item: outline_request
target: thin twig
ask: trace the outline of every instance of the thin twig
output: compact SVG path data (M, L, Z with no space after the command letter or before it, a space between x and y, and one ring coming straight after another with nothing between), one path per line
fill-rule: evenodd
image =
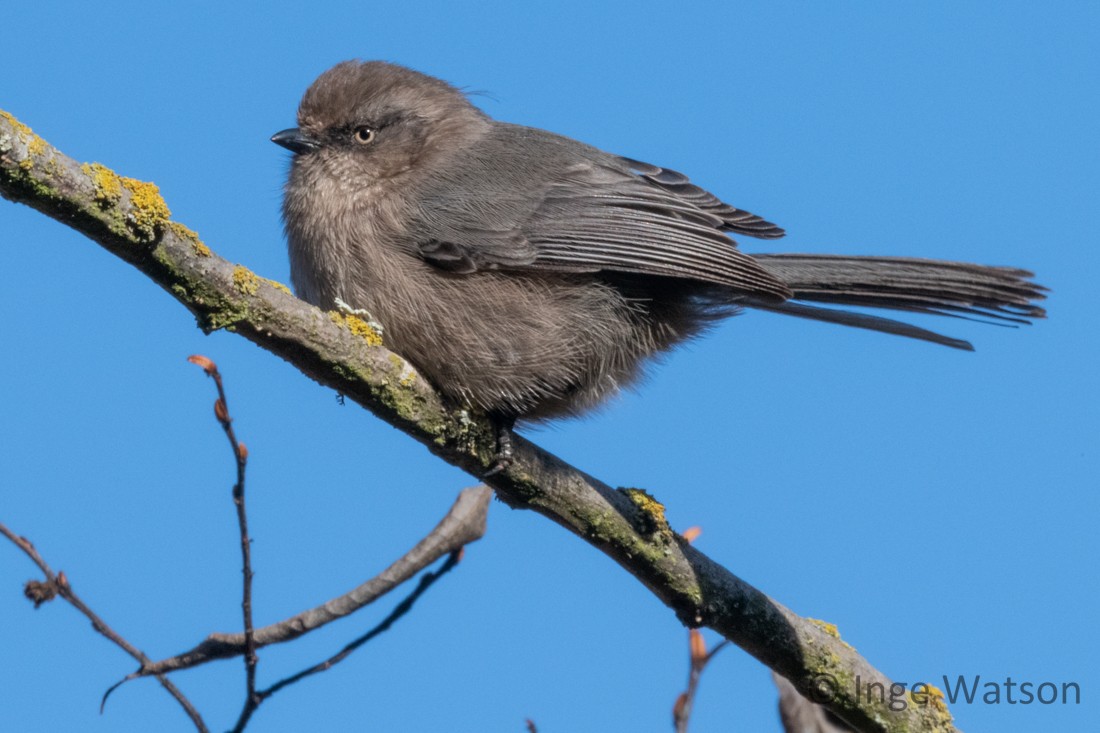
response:
M8 527L0 522L0 532L25 553L38 567L46 578L46 582L30 581L26 584L25 593L37 606L57 596L61 597L91 621L94 629L126 652L144 666L151 662L149 658L115 631L100 617L74 592L64 572L54 573L29 540L12 532ZM199 713L186 696L165 675L156 675L158 681L181 706L200 733L208 733L208 729ZM111 691L115 687L111 687L101 700L101 712Z
M701 633L693 628L689 632L689 644L690 654L689 677L687 689L678 697L673 709L673 720L676 733L687 733L689 723L700 678L707 665L716 654L730 642L726 638L720 642L708 653Z
M246 670L246 690L245 711L253 710L260 702L256 692L256 670L258 662L253 624L252 601L252 588L253 576L245 497L245 482L248 454L246 446L237 439L229 412L223 381L216 364L208 358L200 355L192 355L187 360L201 367L208 376L212 378L216 386L218 397L215 403L215 414L229 441L236 465L236 482L231 493L238 520L242 563L243 588L242 593L242 609L244 632L244 659ZM242 711L242 717L248 717Z
M239 733L243 731L249 719L261 702L265 701L279 691L308 677L328 670L344 660L359 648L388 629L411 610L417 599L427 591L435 582L454 568L460 562L464 550L460 549L451 553L446 560L437 570L426 573L420 579L415 589L399 603L389 615L373 628L344 647L338 653L319 663L282 680L256 693L257 701L256 705L245 709L232 732Z
M273 624L254 630L257 648L277 643L284 643L350 614L380 598L440 558L480 538L485 532L487 511L493 493L487 486L476 486L462 490L447 514L431 532L400 558L379 574L352 590L319 606ZM131 675L131 679L194 667L210 661L239 655L244 652L243 634L212 634L188 652L149 664Z

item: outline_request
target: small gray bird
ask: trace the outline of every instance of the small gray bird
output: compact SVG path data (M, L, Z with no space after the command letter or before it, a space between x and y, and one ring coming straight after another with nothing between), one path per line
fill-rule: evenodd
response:
M447 396L496 418L505 438L516 418L536 420L583 413L635 380L647 359L703 332L708 325L748 307L901 335L968 350L971 344L903 323L860 313L808 305L805 301L1020 322L1045 315L1033 302L1045 296L1025 270L913 258L743 253L728 233L770 240L785 234L777 225L727 204L674 171L616 155L546 131L493 121L447 82L389 63L348 61L324 72L305 93L298 111L298 125L271 138L294 153L283 202L293 285L301 298L327 310L341 302L369 312L385 326L386 344L409 360Z

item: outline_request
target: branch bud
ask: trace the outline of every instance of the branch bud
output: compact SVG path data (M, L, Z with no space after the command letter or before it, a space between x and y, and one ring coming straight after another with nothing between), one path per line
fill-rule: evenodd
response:
M215 363L207 357L200 355L192 355L187 358L189 362L198 366L204 370L208 376L212 376L218 371Z

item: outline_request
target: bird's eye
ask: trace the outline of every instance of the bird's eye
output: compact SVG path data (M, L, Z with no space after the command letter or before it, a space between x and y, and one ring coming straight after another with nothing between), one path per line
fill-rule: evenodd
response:
M360 126L355 129L353 135L355 142L362 144L367 144L373 142L376 134L375 129L368 126Z

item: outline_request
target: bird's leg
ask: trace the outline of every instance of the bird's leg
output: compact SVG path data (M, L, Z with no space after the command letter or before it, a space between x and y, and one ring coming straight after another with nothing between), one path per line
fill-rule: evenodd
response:
M487 478L501 472L513 463L514 455L513 430L516 420L515 415L491 415L490 419L496 430L497 445L492 465L483 478Z

